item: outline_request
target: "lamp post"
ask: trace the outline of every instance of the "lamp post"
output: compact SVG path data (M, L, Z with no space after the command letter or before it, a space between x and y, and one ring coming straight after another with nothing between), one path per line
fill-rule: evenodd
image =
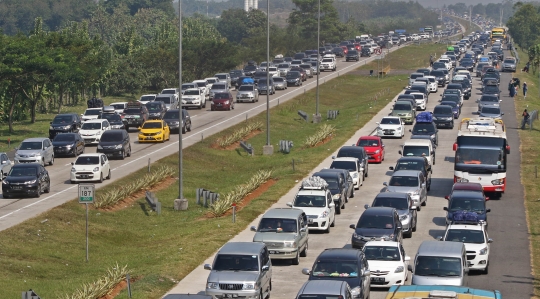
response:
M179 95L179 127L178 156L179 160L178 165L179 176L178 181L178 186L179 190L178 197L174 202L174 210L186 210L188 207L188 201L184 198L183 193L183 148L182 135L183 117L182 102L181 95ZM181 0L178 0L179 26L179 52L178 56L179 62L179 89L181 94L182 80L182 19L181 4Z
M319 112L319 78L320 68L319 64L321 59L317 59L317 68L316 89L316 111L314 116L313 117L313 122L316 123L320 123L321 119L321 116ZM320 42L320 0L318 0L318 15L317 46L316 48L319 54L320 50L319 52Z
M267 0L267 55L266 78L266 112L267 124L266 122L267 130L267 137L266 144L263 148L263 155L273 155L273 146L270 142L270 115L269 111L270 107L269 100L270 84L269 69L270 65L269 56L269 44L270 46L269 35L269 0ZM259 1L255 0L253 1Z

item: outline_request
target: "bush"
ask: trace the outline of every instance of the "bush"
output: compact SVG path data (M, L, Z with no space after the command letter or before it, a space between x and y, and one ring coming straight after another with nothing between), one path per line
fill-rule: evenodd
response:
M309 148L316 146L318 143L323 141L334 133L336 129L333 125L323 124L315 134L308 137L304 143L304 147Z
M119 267L118 262L115 266L107 270L106 274L97 280L97 281L85 284L79 289L75 291L72 295L65 295L64 299L97 299L101 298L106 295L119 283L126 278L126 276L128 273L127 269L127 265L122 268Z
M258 130L262 130L263 126L262 122L256 122L254 123L249 123L244 127L238 130L227 136L222 137L217 140L218 145L222 148L224 148L237 142L241 140L252 132Z

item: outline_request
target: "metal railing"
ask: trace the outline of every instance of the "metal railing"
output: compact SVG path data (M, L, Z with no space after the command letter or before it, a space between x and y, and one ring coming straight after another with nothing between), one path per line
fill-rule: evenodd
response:
M529 118L527 120L523 119L521 124L521 128L524 129L526 125L529 125L529 130L532 130L533 128L533 123L534 121L539 119L538 110L534 110L529 114Z

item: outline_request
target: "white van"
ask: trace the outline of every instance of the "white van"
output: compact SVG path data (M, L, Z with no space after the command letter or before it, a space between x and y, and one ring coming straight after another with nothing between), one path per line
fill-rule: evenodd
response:
M410 157L414 156L421 157L423 156L426 157L430 165L435 165L435 152L433 148L433 145L431 141L426 139L412 139L406 141L399 152L403 157Z

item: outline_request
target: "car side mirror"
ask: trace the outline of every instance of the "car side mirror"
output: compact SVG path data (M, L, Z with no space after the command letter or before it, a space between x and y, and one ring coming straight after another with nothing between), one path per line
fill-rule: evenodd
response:
M355 224L350 224L349 228L350 227L352 229L356 229Z
M311 270L307 268L303 268L301 272L303 273L301 274L309 275L311 272Z
M443 240L443 237L442 236L438 236L437 235L436 240L441 241Z
M383 143L382 147L384 148L385 146Z
M74 165L74 162L71 162L71 165Z
M448 211L448 207L443 207L443 210Z
M410 207L410 210L417 210L417 206L414 205Z
M261 270L264 272L268 271L269 270L269 266L267 265L263 266L262 266Z
M210 264L204 264L204 269L207 270L212 270L212 268Z
M487 243L493 243L493 239L489 238L488 237Z
M402 155L402 151L400 150L399 149L398 154Z
M393 170L392 171L395 169L393 168L395 167L391 166L390 165L389 170Z
M300 232L306 232L307 230L307 228L306 227L302 227L301 229L300 227Z
M491 212L491 209L486 209L486 213Z
M485 197L485 200L488 201L489 201L489 197Z
M255 226L251 226L250 229L252 231L256 232L257 228Z
M413 270L412 265L408 265L407 270L413 272Z
M404 261L410 261L410 257L409 256L405 256Z
M140 131L141 129L141 127L136 128Z
M364 207L366 209L368 209L370 206L367 204L365 204Z
M291 202L287 202L286 204L287 206L292 208L293 207L293 203Z
M383 186L388 186L388 183L387 182L383 182Z
M410 130L409 128L409 132L412 132L411 128Z

